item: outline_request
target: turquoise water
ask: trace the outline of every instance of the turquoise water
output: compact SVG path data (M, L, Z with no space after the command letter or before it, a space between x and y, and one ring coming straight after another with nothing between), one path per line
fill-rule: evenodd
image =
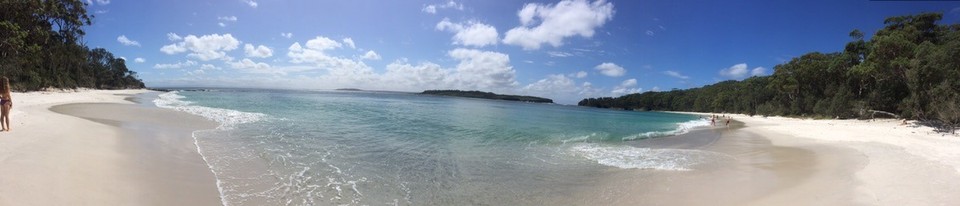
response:
M704 154L694 150L669 150L640 148L628 145L634 140L678 134L708 123L691 115L651 112L628 112L570 106L384 92L348 92L261 90L238 90L181 91L162 94L155 102L158 106L192 113L221 122L221 128L193 133L199 150L216 176L224 203L230 205L298 205L311 204L392 205L535 204L541 200L573 193L596 182L598 173L614 169L632 169L684 171L703 161Z

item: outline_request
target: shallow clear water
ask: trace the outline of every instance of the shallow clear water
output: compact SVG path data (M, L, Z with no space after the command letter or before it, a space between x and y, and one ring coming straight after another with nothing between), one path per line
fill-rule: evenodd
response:
M394 205L531 204L577 192L597 182L597 174L611 169L686 170L708 158L710 154L695 150L637 148L629 145L630 140L677 134L707 123L691 115L651 112L628 112L570 106L382 92L339 92L231 89L206 91L184 91L161 94L155 102L158 106L189 112L218 121L223 125L215 130L194 132L199 150L217 177L225 203L231 205L268 205L339 204Z

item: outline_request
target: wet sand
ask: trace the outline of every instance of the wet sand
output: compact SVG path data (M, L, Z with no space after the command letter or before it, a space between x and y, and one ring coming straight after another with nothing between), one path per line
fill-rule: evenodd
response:
M127 174L134 175L144 189L144 202L162 205L220 205L219 195L214 176L197 151L192 136L192 131L215 128L217 124L200 117L160 108L125 104L95 103L78 103L54 106L50 110L59 113L83 118L115 127L121 136L117 150L131 158L128 166L131 171Z
M743 122L735 121L734 125L694 131L684 135L639 141L633 146L649 148L684 148L715 152L724 158L706 161L690 171L627 170L611 168L603 179L602 188L583 192L583 198L592 200L577 203L581 205L596 203L611 205L957 205L960 201L960 196L952 191L960 191L960 177L953 167L911 153L901 145L869 141L832 141L825 138L854 138L879 139L882 134L868 134L858 137L855 128L819 128L823 126L802 126L794 129L789 126L775 127L783 124L782 120L760 121L742 118ZM951 140L942 140L944 144L933 146L932 150L954 147ZM803 136L812 132L827 136L822 138ZM868 128L873 128L878 123L869 123Z
M583 192L583 199L591 201L577 203L581 205L596 203L607 205L857 205L850 196L854 191L854 172L863 167L865 159L852 150L809 144L809 142L792 142L788 145L776 145L768 138L743 129L743 122L733 122L731 126L697 130L683 135L639 141L630 144L637 147L663 149L689 149L705 151L716 157L706 160L689 171L666 171L611 168L604 176L600 188Z

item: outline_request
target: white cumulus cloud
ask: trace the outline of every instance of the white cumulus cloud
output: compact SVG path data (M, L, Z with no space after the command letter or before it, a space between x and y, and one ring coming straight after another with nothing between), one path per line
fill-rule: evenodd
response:
M345 38L343 39L342 40L343 44L344 44L349 47L353 49L357 49L356 48L355 42L351 39L353 38Z
M358 82L371 81L370 77L373 73L373 69L360 61L356 61L346 58L328 55L327 51L339 48L342 48L342 44L326 37L318 36L316 38L309 40L303 45L298 42L296 42L289 47L287 55L290 59L290 63L297 63L312 64L315 68L325 70L329 73L326 75L332 78L338 78L337 82Z
M283 74L282 72L276 71L272 69L271 65L261 62L256 62L247 58L245 58L236 62L228 62L226 63L232 67L230 68L241 70L247 73L268 73Z
M265 58L269 57L273 55L273 51L269 48L263 45L256 46L256 47L251 44L245 44L244 49L244 51L247 57Z
M496 52L459 48L449 52L448 55L461 62L455 67L458 74L458 79L461 88L476 89L493 89L493 90L511 87L519 84L515 79L515 71L510 64L509 55Z
M479 90L504 93L514 93L522 88L515 78L516 72L510 64L509 56L502 53L470 49L458 48L448 52L448 56L457 61L457 65L450 68L445 68L437 64L428 62L413 64L408 63L406 59L397 60L387 66L386 72L373 78L378 79L384 89L415 91L438 88L468 90Z
M143 58L138 57L134 59L134 62L137 63L144 63L146 60Z
M121 35L117 37L117 41L122 44L128 46L141 46L139 42L132 40L128 39L125 35Z
M580 71L576 73L575 77L578 78L583 78L587 77L588 73L587 75L587 72L584 71Z
M188 57L196 58L200 60L207 61L216 59L231 60L232 58L226 54L226 51L231 51L239 47L240 41L238 40L228 33L223 35L217 34L204 35L199 37L192 35L185 36L182 41L172 44L163 46L160 50L164 53L169 54L174 54L186 52L189 52Z
M381 56L375 52L371 50L369 51L368 51L361 57L362 59L375 60L380 60L381 58Z
M623 76L626 72L624 68L613 63L606 62L596 66L595 67L594 69L599 71L606 76L615 77Z
M453 38L453 44L457 45L461 45L481 47L488 45L494 45L498 43L499 35L495 27L475 21L471 21L463 23L453 23L448 19L445 18L435 26L437 30L453 32L455 34Z
M439 88L454 88L453 70L445 69L441 66L437 64L427 62L416 65L412 65L404 60L399 60L387 65L385 73L381 75L381 81L387 84L392 85L398 89L403 89L412 91Z
M733 79L737 79L745 77L748 72L747 65L746 63L741 63L732 66L728 68L722 69L719 73L721 76Z
M720 76L730 79L742 79L749 76L757 76L766 74L766 69L762 67L757 67L753 69L748 69L748 65L745 63L741 63L732 66L728 68L723 69L719 71Z
M578 36L589 38L593 36L596 29L602 26L614 16L614 4L601 0L590 2L583 0L563 0L553 5L549 4L527 3L517 14L522 25L514 28L505 33L503 41L505 44L521 46L524 50L535 50L540 48L542 44L549 44L555 47L562 46L564 38Z
M550 94L550 96L563 95L568 94L572 94L576 93L579 89L574 81L564 75L560 74L554 74L552 75L548 75L547 78L542 79L530 84L526 85L523 89L526 93L543 94Z
M766 73L766 68L762 67L757 67L751 70L751 76L756 76L765 75Z
M615 96L619 96L627 94L638 93L642 91L642 89L640 88L635 88L637 85L637 80L632 78L622 82L621 84L617 86L612 90L611 89L611 94Z
M288 38L286 39L292 38L293 34L291 33L281 33L280 35L283 37Z

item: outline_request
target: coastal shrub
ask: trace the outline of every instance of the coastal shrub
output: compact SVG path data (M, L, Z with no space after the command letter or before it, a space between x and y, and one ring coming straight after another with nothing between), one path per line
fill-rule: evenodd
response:
M853 39L837 52L827 53L813 52L796 57L785 63L774 66L774 73L769 76L752 77L741 81L729 80L696 88L626 95L619 97L588 98L581 101L577 105L595 107L640 108L660 110L708 112L730 112L747 114L826 117L833 118L868 118L879 114L919 120L936 124L945 130L954 131L960 124L960 24L944 25L938 23L944 16L940 13L923 13L914 15L897 16L884 19L884 27L873 34L869 40L865 40L865 33L855 29L848 34Z

